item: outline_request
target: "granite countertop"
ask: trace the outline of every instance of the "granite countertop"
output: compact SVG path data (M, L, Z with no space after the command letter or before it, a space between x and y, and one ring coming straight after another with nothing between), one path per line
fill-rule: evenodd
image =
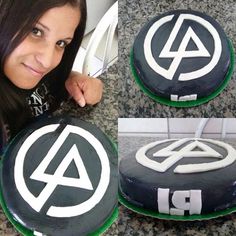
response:
M102 131L106 133L114 142L117 142L117 120L118 114L117 91L117 78L118 70L117 63L109 68L108 72L103 73L99 78L103 81L104 85L104 91L102 101L98 104L94 106L88 106L84 108L80 108L74 101L70 100L64 103L61 108L57 110L54 114L57 115L65 114L68 115L75 116L81 119L92 123L99 127ZM13 227L4 214L0 207L0 236L20 236ZM118 225L117 221L102 235L109 236L118 235Z
M161 236L174 236L179 235L184 236L186 235L191 236L216 235L225 236L229 236L236 235L236 213L231 214L226 216L210 220L204 221L191 221L187 222L175 221L160 220L155 218L145 216L135 213L121 205L120 204L119 211L119 223L118 221L119 235L121 236L125 235L148 236L160 235ZM159 140L157 138L151 137L150 138L144 137L119 137L119 158L123 158L133 151L151 142ZM230 144L236 148L236 139L229 139L223 141Z
M64 103L60 109L53 114L57 115L64 114L75 116L81 119L92 123L99 127L102 131L106 133L114 142L117 142L117 128L118 106L118 89L117 91L118 83L118 65L116 64L107 69L109 70L98 77L103 81L104 85L103 92L103 96L101 102L94 106L87 106L83 108L79 107L72 99Z
M236 19L236 5L235 0L216 1L212 0L168 0L170 1L160 0L156 1L152 0L141 1L125 0L119 0L119 39L122 40L119 46L119 71L120 83L119 85L121 89L119 93L119 117L140 117L144 118L159 117L236 117L236 73L234 73L228 85L221 94L209 102L193 108L177 108L159 104L148 97L140 90L133 77L129 65L129 54L135 38L138 33L144 24L152 18L165 12L177 9L190 9L203 12L214 18L223 28L227 35L231 40L236 49L236 29L235 25Z

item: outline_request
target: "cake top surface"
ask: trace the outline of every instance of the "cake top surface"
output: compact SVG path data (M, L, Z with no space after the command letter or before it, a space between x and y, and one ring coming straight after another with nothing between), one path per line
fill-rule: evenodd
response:
M226 78L230 65L230 47L226 36L221 26L212 18L203 13L190 10L176 10L161 15L154 18L144 25L137 36L133 45L132 60L132 66L141 84L150 92L155 95L174 101L190 101L209 96L218 89Z
M226 180L234 180L235 176L231 174L234 172L236 156L236 150L231 145L218 140L206 139L184 138L186 139L169 139L152 142L141 147L137 148L130 153L125 155L121 160L119 169L121 173L137 180L137 179L155 186L156 183L161 186L175 186L177 188L183 186L189 188L195 184L198 186L210 184L217 185L220 177L222 181ZM201 178L208 181L197 181Z

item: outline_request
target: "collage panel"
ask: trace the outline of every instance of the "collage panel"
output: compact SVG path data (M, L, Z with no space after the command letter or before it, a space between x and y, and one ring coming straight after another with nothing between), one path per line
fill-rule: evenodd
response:
M121 90L119 96L119 117L126 118L138 117L142 118L169 117L235 117L235 89L236 89L234 68L234 49L236 44L235 11L235 1L203 1L199 0L193 1L186 0L180 1L154 1L150 0L144 1L119 0L119 31L120 45L119 49L120 61L119 66Z
M119 235L232 235L236 234L235 223L235 188L236 118L135 118L120 118L118 131L119 145Z
M10 0L0 2L0 213L0 236L67 236L190 235L236 235L235 167L236 155L236 84L235 80L236 16L236 0L215 1L191 0L152 1L124 0Z
M117 132L118 112L118 63L118 39L117 35L118 13L118 1L114 0L54 0L40 1L18 0L14 1L0 1L0 56L1 60L0 85L0 220L0 236L58 236L97 235L118 235L117 219L118 215L118 170Z

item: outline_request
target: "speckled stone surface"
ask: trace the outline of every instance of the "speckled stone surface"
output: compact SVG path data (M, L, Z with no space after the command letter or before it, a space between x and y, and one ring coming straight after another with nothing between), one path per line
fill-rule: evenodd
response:
M103 97L101 102L95 106L88 106L84 108L80 108L75 102L71 100L64 103L61 108L56 111L55 115L67 114L68 115L74 116L94 124L97 126L105 133L115 142L117 142L117 119L118 115L117 88L117 80L118 68L116 63L105 73L98 77L104 82L104 88ZM0 236L17 236L21 235L17 233L11 224L6 218L2 211L0 206ZM118 223L116 220L112 225L103 235L108 236L113 236L118 235Z
M184 236L186 235L191 236L216 235L225 236L229 236L236 235L236 213L232 214L222 217L210 220L204 221L193 221L189 222L171 221L161 220L149 217L143 216L139 214L135 213L121 205L120 204L119 211L119 223L118 221L119 235L121 236L125 235L148 236L174 236L179 235ZM157 141L158 139L153 137L149 138L145 137L119 137L119 159L127 155L138 148L153 141ZM230 144L236 148L236 140L231 139L223 141Z
M117 143L117 129L118 107L118 89L117 91L118 83L118 65L116 64L109 68L107 73L102 74L99 78L103 81L104 85L103 92L103 97L100 103L94 106L87 106L82 108L78 105L72 100L65 102L60 109L54 113L56 115L65 114L77 117L81 119L92 123L99 127L104 133Z
M236 47L236 29L235 25L236 19L236 0L230 0L219 1L209 0L171 0L167 1L163 0L148 0L144 1L132 0L119 0L119 71L120 83L119 85L121 89L119 93L119 116L122 117L175 117L236 117L236 74L235 72L226 88L219 96L205 104L191 108L177 108L159 104L143 93L135 82L130 70L129 61L129 54L136 36L145 23L155 16L168 11L178 9L190 9L203 12L214 18L222 27L233 43L235 49Z

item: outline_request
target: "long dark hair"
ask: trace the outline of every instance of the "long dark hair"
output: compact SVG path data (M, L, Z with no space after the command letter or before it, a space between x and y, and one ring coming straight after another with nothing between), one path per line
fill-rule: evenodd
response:
M22 95L22 91L13 86L9 80L4 76L4 63L7 57L25 38L31 31L41 16L49 9L62 6L69 4L76 7L79 7L81 15L81 20L75 32L73 40L66 48L60 64L56 68L46 75L43 79L57 79L54 87L50 88L51 93L57 94L58 93L65 93L64 84L72 68L74 60L81 43L85 30L87 15L86 0L35 0L31 1L27 0L0 0L0 118L8 123L11 129L16 131L32 116L26 102L26 98L24 99Z

